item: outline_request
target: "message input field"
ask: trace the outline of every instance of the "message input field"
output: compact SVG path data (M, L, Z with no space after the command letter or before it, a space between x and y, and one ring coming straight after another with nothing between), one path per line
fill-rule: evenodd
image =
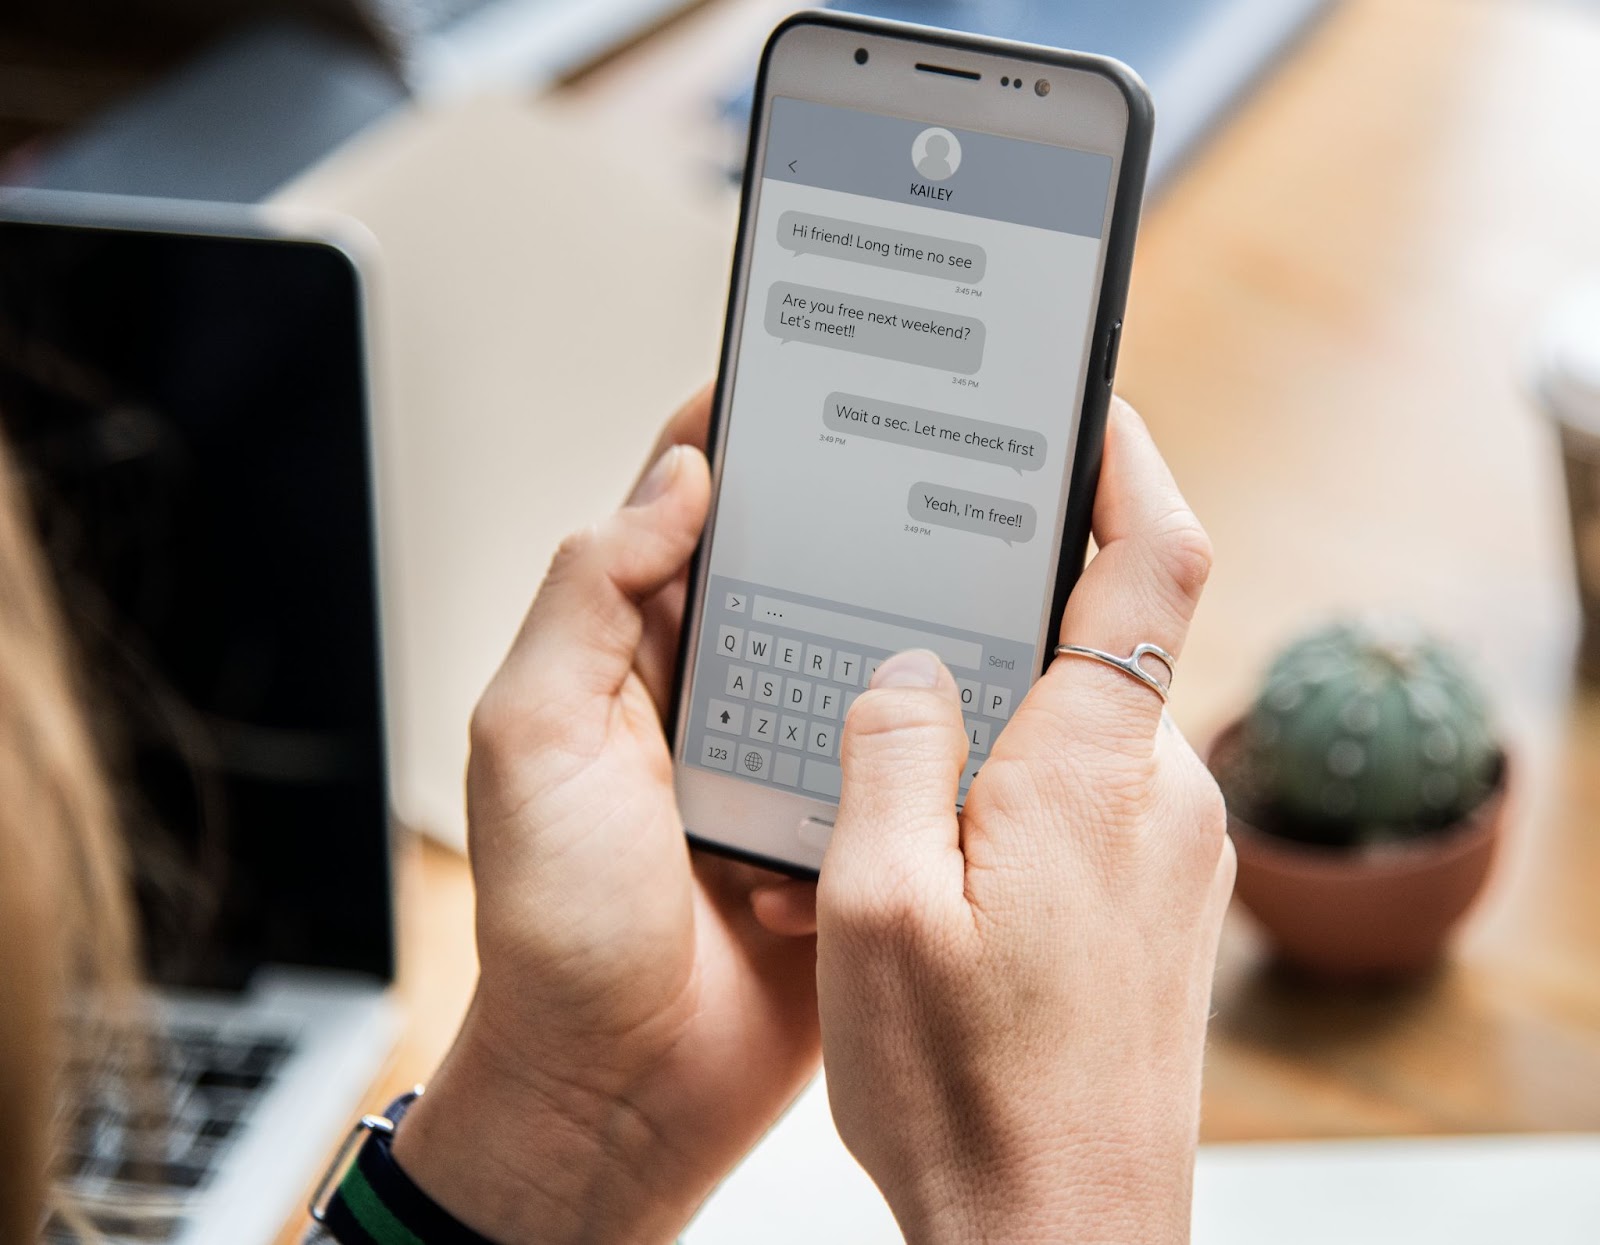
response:
M787 625L795 629L827 636L863 647L897 652L917 648L927 649L936 653L947 666L969 670L982 670L983 649L979 644L903 626L766 596L757 596L753 603L753 618L777 628Z

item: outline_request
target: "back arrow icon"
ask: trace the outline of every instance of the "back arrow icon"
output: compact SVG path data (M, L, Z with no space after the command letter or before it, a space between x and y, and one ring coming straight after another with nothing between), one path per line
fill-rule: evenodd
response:
M789 161L788 167L791 172L796 172L795 166L797 162L796 160Z

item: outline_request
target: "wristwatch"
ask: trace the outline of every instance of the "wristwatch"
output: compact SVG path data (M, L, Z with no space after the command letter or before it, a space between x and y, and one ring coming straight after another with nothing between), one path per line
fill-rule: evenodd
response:
M487 1238L461 1223L412 1181L394 1159L392 1152L393 1135L409 1107L424 1091L421 1085L394 1101L381 1115L363 1115L352 1127L316 1187L309 1206L311 1217L339 1245L495 1245Z

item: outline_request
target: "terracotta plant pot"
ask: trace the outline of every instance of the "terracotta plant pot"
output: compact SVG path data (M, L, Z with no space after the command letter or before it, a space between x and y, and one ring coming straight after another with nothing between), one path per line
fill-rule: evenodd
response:
M1452 828L1407 842L1348 850L1311 847L1270 835L1230 812L1230 830L1239 858L1235 896L1266 930L1285 961L1316 976L1344 978L1394 977L1422 972L1439 961L1449 933L1470 908L1484 886L1507 815L1507 770L1504 766L1494 791L1470 816ZM1237 752L1240 724L1236 722L1216 737L1206 758L1214 773L1225 776Z

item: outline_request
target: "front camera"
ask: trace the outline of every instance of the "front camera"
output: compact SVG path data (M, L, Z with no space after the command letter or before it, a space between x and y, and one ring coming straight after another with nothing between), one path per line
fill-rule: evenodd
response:
M859 65L863 65L867 63L869 58L869 53L867 49L863 48L858 48L854 54L854 60Z
M1041 78L1036 81L1034 85L1034 89L1037 96L1044 97L1050 93L1051 87L1049 80Z

